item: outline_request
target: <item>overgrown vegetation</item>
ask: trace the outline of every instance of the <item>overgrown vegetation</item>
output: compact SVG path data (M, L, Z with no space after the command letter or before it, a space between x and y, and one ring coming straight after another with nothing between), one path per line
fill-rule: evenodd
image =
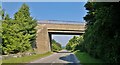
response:
M90 56L88 53L79 51L79 50L75 51L74 53L80 61L80 64L86 65L90 65L91 62L92 64L93 65L97 65L94 63L98 63L96 64L101 63L99 64L104 63L102 60L98 59L96 59Z
M87 14L84 18L86 21L87 22L86 27L85 34L83 36L83 42L79 43L77 42L77 38L75 38L75 37L70 40L66 47L66 49L71 50L75 49L75 48L79 49L79 50L84 52L88 54L92 57L100 59L108 63L119 63L120 61L120 51L119 53L120 45L120 17L119 18L120 14L120 2L110 2L112 3L105 2L107 3L99 2L87 2L85 6L86 10L88 10ZM76 46L75 45L75 44L81 44Z
M119 15L120 17L120 2L104 3L100 2L98 3L92 2L88 2L85 6L88 11L88 14L83 18L85 19L87 23L86 26L87 28L84 35L84 43L83 48L84 46L84 51L85 51L91 55L92 56L96 58L99 58L109 63L116 63L120 62L120 51L119 53L120 45L120 19Z
M52 42L52 51L55 52L60 51L62 49L61 44L57 42L53 39Z
M66 49L72 51L74 51L80 49L82 47L80 47L83 41L83 36L82 35L80 36L75 36L69 40L69 41L66 46Z
M9 15L5 13L4 12L3 10L2 17L2 31L0 31L1 34L2 32L2 53L5 54L9 54L14 53L23 52L27 51L33 47L35 47L36 31L35 26L36 28L37 22L36 24L36 20L33 19L30 15L29 11L29 7L25 4L23 4L19 10L14 14L14 18L13 19L9 17Z

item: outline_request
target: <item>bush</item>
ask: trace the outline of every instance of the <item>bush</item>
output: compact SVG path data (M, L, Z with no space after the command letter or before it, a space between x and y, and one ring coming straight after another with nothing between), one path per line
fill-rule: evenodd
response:
M61 50L62 48L60 44L61 43L56 42L53 38L52 43L52 50L53 52L57 52Z
M73 38L69 40L68 44L66 45L66 49L69 50L74 51L78 50L82 50L82 46L81 46L83 41L83 37L81 36L76 37L78 36L74 36Z

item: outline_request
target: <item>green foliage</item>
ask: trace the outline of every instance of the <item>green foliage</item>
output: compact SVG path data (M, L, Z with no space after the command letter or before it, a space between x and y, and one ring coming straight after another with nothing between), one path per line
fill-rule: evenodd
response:
M23 4L21 8L20 7L19 11L14 14L14 19L11 19L8 14L5 16L2 22L2 48L3 54L8 54L13 53L24 52L32 48L31 46L32 46L34 42L35 44L36 34L36 28L35 30L36 24L37 26L36 20L33 19L30 15L29 11L29 7L25 4Z
M80 36L77 38L77 42L78 41L74 47L73 51L80 50L82 52L84 48L83 47L83 43L84 39L83 41L83 36L84 35Z
M105 64L105 62L99 59L94 58L89 55L88 53L79 51L80 50L75 51L74 53L78 59L79 61L80 59L80 64L85 65L90 65L90 63L93 65L97 65L95 64L99 65L103 65L104 62Z
M5 16L4 13L5 13L1 6L0 7L0 20L5 18L3 17Z
M2 23L2 17L3 11L1 5L0 7L0 56L2 53L2 44L1 46L2 40L2 25L1 27Z
M120 15L120 10L119 12L120 6L120 2L116 3L102 3L88 2L85 6L88 11L88 14L83 18L86 20L87 24L86 26L87 28L84 35L84 41L82 47L83 45L83 50L90 54L92 56L96 58L100 58L106 61L107 62L113 63L117 63L120 62L120 55L119 51L120 47L120 21L119 23L120 19L119 17Z
M83 41L83 37L81 36L76 37L78 36L74 36L73 38L69 40L68 44L66 45L66 49L69 50L74 51L80 49L80 45L81 45Z
M19 31L23 33L23 35L28 35L29 39L30 44L31 42L32 47L36 47L34 45L36 37L36 31L35 27L37 26L36 20L33 19L30 15L29 11L29 7L25 4L24 3L17 13L15 13L14 17L17 22L15 23L19 23L17 24L21 26L20 27Z
M77 43L77 36L75 36L71 39L70 39L66 46L67 51L68 50L72 50Z
M60 51L62 49L61 44L57 42L53 39L52 42L52 51L55 52Z

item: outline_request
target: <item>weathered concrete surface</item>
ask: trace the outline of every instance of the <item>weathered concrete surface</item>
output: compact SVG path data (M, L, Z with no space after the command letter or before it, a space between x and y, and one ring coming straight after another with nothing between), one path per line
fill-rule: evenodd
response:
M36 42L37 50L36 48L37 52L38 53L44 53L52 50L50 49L50 45L49 41L50 43L49 39L47 27L44 25L40 25L42 26L38 26L40 27L37 31L37 35Z
M49 32L51 34L56 34L54 33L61 34L69 34L73 33L74 34L79 34L84 33L85 27L85 25L83 24L45 24L41 23L43 24L38 24L37 29L37 34L36 43L37 49L35 50L39 53L44 53L50 51L51 51L50 42Z

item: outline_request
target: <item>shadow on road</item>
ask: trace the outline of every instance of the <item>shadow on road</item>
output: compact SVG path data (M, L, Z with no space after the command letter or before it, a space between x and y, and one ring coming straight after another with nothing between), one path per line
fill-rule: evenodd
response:
M75 59L75 58L74 54L72 54L58 58L61 60L66 61L69 63L67 64L65 65L81 65L78 63L77 62Z
M58 58L61 60L68 61L66 62L74 63L73 57L75 56L72 54Z

